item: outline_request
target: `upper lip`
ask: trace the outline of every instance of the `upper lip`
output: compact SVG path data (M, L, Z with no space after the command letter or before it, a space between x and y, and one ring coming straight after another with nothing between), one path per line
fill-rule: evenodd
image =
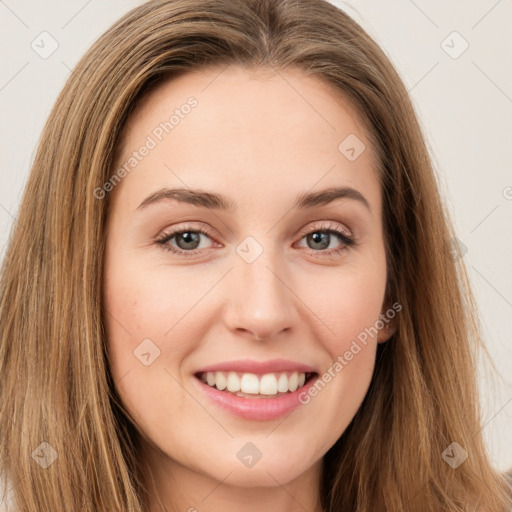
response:
M207 366L200 369L195 373L202 373L220 371L231 371L243 373L265 374L270 373L275 373L289 371L295 371L301 373L316 373L316 370L310 365L283 359L274 359L265 361L245 360L241 360L227 361Z

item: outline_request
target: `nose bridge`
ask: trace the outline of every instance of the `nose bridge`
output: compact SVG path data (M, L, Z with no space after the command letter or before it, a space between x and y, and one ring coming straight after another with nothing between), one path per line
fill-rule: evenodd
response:
M274 248L269 242L270 237L260 241L248 235L237 247L231 279L234 284L232 293L228 301L229 314L228 319L231 328L236 328L250 331L259 338L266 338L275 335L282 330L293 326L298 318L294 303L294 296L286 282L286 274L278 248Z

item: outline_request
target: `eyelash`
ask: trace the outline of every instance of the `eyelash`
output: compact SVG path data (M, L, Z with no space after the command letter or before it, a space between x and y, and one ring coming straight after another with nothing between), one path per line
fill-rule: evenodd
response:
M334 234L344 244L337 248L328 250L309 250L316 256L330 256L341 252L357 244L355 238L349 236L334 224L328 223L325 225L315 226L309 231L305 233L301 236L301 240L308 235L318 232ZM171 240L175 235L187 232L200 233L211 239L211 232L205 228L201 227L184 226L170 232L162 234L162 237L155 241L163 250L172 252L174 254L186 256L195 256L201 249L186 251L171 246L167 242Z

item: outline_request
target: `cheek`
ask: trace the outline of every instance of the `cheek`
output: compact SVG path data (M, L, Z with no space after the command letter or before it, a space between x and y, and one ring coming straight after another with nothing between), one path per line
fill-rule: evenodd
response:
M104 290L105 306L107 310L106 321L110 330L117 333L123 331L130 334L133 341L140 336L162 340L172 337L174 331L179 330L180 320L200 297L201 290L207 287L209 281L197 278L197 273L178 268L171 270L160 261L156 262L152 256L143 254L140 249L123 251L113 244L112 257L106 260L104 280ZM121 337L113 335L113 340Z
M375 327L382 309L385 291L386 279L385 263L383 261L376 264L361 265L342 269L338 272L332 272L328 275L305 282L302 294L310 310L314 312L323 325L323 329L317 333L323 344L333 360L350 348L352 341L357 339L364 345L365 340L369 345L376 343L376 331Z
M104 286L105 323L111 370L115 381L122 379L124 385L127 380L122 378L131 371L130 381L138 371L151 368L153 375L181 360L189 349L187 337L181 331L181 336L176 335L180 330L180 318L185 314L184 305L190 302L187 298L191 292L174 281L172 287L161 279L158 272L135 268L133 263L119 261L117 265L106 267Z
M373 346L376 342L376 323L381 312L384 290L377 288L362 287L357 283L352 287L346 286L343 291L331 295L330 312L332 336L327 340L327 348L333 359L350 349L353 341L357 341L362 346Z
M369 380L373 371L377 342L377 329L376 324L379 318L381 297L370 297L363 294L359 297L353 296L339 300L337 311L339 316L333 329L336 334L325 341L324 346L329 355L332 362L330 367L330 374L343 372L345 379L363 382Z
M322 368L321 382L317 387L318 391L331 414L334 424L339 424L339 411L343 411L346 426L366 394L374 369L378 330L384 297L386 281L385 264L384 259L346 268L339 272L330 274L329 279L316 279L317 286L313 288L310 283L302 292L311 311L316 313L321 322L315 336L328 356L325 367Z
M192 349L192 333L182 332L180 319L184 313L184 304L188 303L183 293L176 294L162 279L158 279L158 272L132 268L127 264L120 264L107 269L104 282L105 320L110 368L116 389L127 412L142 434L151 432L151 425L162 425L161 411L173 411L177 416L186 415L186 397L182 392L180 381L180 363ZM178 429L180 425L171 423L170 427Z
M315 385L302 395L301 402L311 411L311 415L320 419L324 429L323 437L318 439L317 452L324 452L334 443L349 425L362 403L370 385L374 369L377 344L377 330L375 325L379 319L384 293L384 284L376 277L371 280L367 274L366 279L360 279L355 276L350 279L340 277L339 282L331 283L328 298L317 301L316 306L321 308L321 315L331 330L321 329L324 333L319 339L328 357Z

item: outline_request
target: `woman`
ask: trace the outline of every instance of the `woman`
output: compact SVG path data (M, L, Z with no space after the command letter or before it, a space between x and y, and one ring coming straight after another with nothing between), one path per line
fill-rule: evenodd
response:
M45 127L2 270L0 303L1 459L3 476L12 482L18 510L162 511L181 510L369 511L510 510L510 484L493 470L483 445L475 380L476 349L481 348L474 305L462 263L452 255L452 227L440 199L430 161L408 93L387 58L361 27L340 10L323 1L156 0L134 9L107 31L80 61L61 94Z

